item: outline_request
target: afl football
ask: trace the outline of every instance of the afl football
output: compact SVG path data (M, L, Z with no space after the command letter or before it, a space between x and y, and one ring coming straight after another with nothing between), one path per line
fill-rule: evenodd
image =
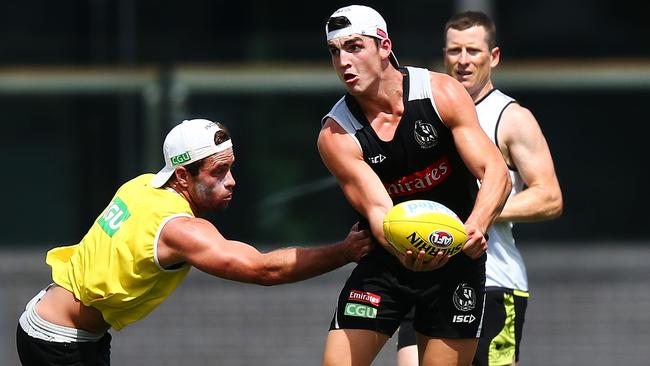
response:
M463 223L453 211L438 202L427 200L411 200L397 204L388 211L383 220L383 228L384 234L389 243L401 253L411 250L416 256L421 250L425 251L425 262L441 251L446 255L453 256L460 252L467 239L467 235Z

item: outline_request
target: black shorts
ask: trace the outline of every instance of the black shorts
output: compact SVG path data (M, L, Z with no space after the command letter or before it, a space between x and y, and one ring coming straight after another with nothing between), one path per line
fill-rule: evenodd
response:
M110 366L110 348L111 336L108 332L99 340L95 342L84 342L68 343L50 342L30 337L22 328L19 323L17 328L16 339L18 353L22 366L68 365L75 365Z
M528 299L528 293L509 289L491 287L486 289L485 320L483 332L475 355L474 366L489 366L511 365L513 359L518 361Z
M398 330L397 346L397 350L401 349L401 348L410 346L417 345L417 342L415 332L413 325L414 313L414 309L411 309L404 318L401 323Z
M440 338L479 338L483 313L485 274L485 256L477 260L473 260L462 253L452 257L448 263L438 270L426 272L414 272L407 269L396 258L381 247L376 247L373 251L363 258L351 274L339 296L335 315L329 329L368 329L392 336L406 314L414 307L414 329L426 336Z

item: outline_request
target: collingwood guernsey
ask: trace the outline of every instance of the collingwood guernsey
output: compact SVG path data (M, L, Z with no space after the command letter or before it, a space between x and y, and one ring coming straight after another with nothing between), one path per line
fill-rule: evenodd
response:
M478 188L476 179L469 171L460 157L450 131L438 115L431 91L431 84L428 70L420 68L407 67L399 70L403 73L404 112L391 141L384 141L379 138L366 118L354 97L348 94L341 98L323 119L332 118L351 136L355 139L362 151L365 160L379 177L383 183L394 204L413 199L425 199L439 202L453 210L464 222L472 211Z

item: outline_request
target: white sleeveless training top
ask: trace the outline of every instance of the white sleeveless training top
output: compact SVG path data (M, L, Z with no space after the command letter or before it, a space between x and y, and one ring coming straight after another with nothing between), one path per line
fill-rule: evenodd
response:
M499 287L528 292L528 283L525 264L521 255L516 246L512 232L513 222L497 222L492 225L488 231L489 238L486 267L486 287ZM494 143L498 146L497 131L502 113L509 104L517 101L494 88L489 94L479 101L476 105L477 114L482 128ZM521 177L515 168L509 167L509 172L512 183L511 196L521 191L524 185Z

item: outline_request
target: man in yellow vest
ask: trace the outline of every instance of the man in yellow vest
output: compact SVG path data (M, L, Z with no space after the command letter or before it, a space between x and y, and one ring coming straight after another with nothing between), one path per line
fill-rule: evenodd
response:
M226 209L230 202L235 184L231 169L235 160L230 135L223 125L203 119L185 120L169 132L162 147L166 166L156 174L143 174L122 185L106 208L98 217L79 244L55 248L48 252L46 261L52 268L53 283L39 293L29 302L20 318L17 333L17 347L22 365L110 365L110 327L118 330L144 317L169 296L192 267L221 278L267 286L303 280L332 270L353 261L357 261L371 249L369 232L359 230L354 226L344 241L335 244L310 248L284 248L264 253L245 243L227 239L208 221L200 217L207 212Z

